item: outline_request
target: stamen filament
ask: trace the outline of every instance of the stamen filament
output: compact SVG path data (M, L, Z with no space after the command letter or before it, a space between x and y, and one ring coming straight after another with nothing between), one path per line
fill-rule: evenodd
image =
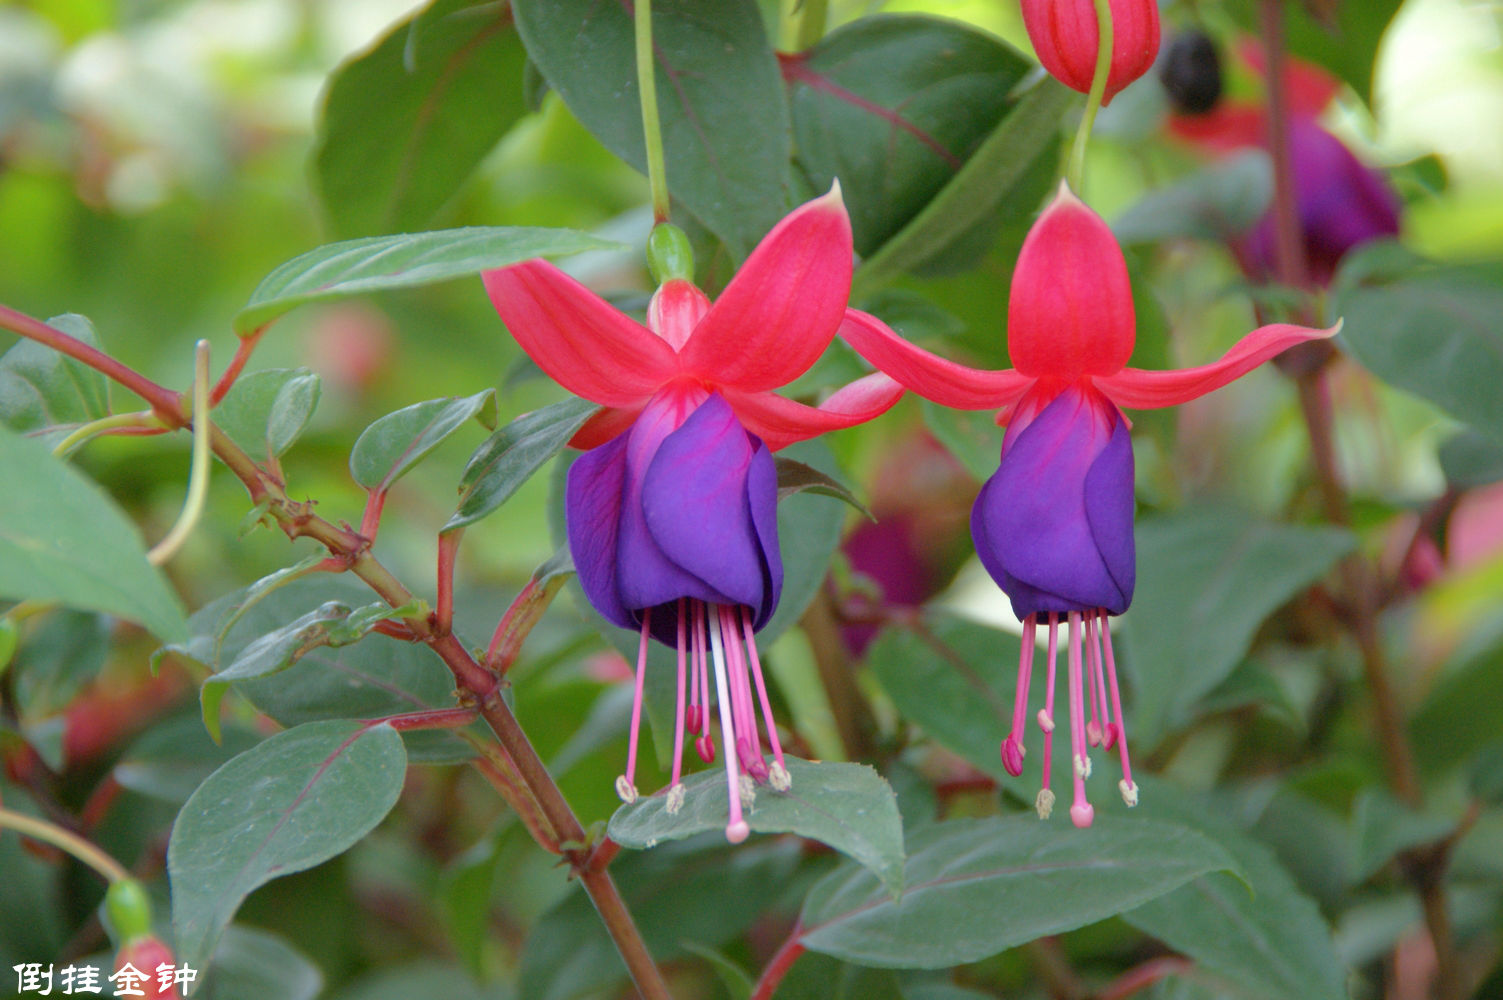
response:
M718 620L710 623L709 634L714 662L717 698L722 736L725 747L724 753L729 801L726 834L727 840L732 843L739 843L745 840L749 833L749 827L742 815L737 757L734 747L735 731L731 716L731 703L719 624Z
M687 660L687 640L686 599L681 597L677 600L677 685L675 739L670 789L678 785L681 779L686 707L685 707Z
M1085 669L1089 718L1086 728L1087 743L1092 746L1101 746L1105 732L1100 717L1104 712L1104 692L1100 690L1097 661L1095 656L1093 640L1094 632L1093 625L1095 612L1086 612L1083 619L1085 652Z
M743 636L765 723L769 743L778 769L772 773L774 787L782 785L787 775L783 752L777 734L775 723L756 646L751 609L742 604L741 611ZM787 779L787 783L777 789L784 792L791 784L791 779Z
M1042 790L1048 792L1050 788L1056 678L1057 638L1058 616L1056 612L1050 612L1048 625L1046 702L1043 715L1049 720L1049 725L1045 730L1043 764Z
M1072 822L1079 828L1090 827L1093 817L1093 809L1086 799L1084 782L1089 770L1086 741L1082 670L1082 621L1080 612L1071 611L1068 616L1069 624L1069 689L1071 720L1073 803L1070 811Z
M634 802L638 795L634 781L642 707L644 698L644 682L650 632L651 607L643 609L636 673L627 765L625 774L617 783L617 794L627 803Z
M1105 659L1113 707L1119 727L1118 737L1123 774L1123 779L1119 786L1126 804L1130 807L1136 805L1138 800L1138 789L1132 779L1125 726L1125 718L1122 714L1120 692L1109 628L1104 615L1102 625Z

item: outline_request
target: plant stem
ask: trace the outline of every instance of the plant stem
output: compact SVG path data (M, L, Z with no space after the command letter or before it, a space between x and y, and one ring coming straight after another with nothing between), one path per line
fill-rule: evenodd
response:
M548 823L558 832L560 841L584 845L588 837L500 693L499 678L481 666L451 633L438 632L425 614L402 619L416 640L428 644L454 674L462 689L475 701ZM290 538L313 538L395 609L411 602L412 594L370 551L366 537L314 515L312 502L291 501L279 479L257 464L209 419L201 419L212 451L244 484L253 503L262 507ZM648 1000L673 1000L608 871L590 865L591 851L584 847L564 852L598 910L640 993ZM75 338L7 307L0 306L0 326L45 344L92 367L142 396L167 426L179 430L191 422L178 395ZM123 869L84 841L74 838L83 851L69 851L88 861L83 852L92 852L94 866L111 878L126 876ZM30 832L38 822L0 809L0 817L17 820L10 825L55 844L52 833L73 836L48 825L38 835Z
M774 955L761 975L749 1000L771 1000L778 986L797 960L806 950L800 940L803 928L797 923Z
M177 521L167 535L150 550L146 558L155 566L161 566L171 559L188 539L203 513L207 496L210 470L209 369L209 344L207 340L199 340L195 347L195 377L192 390L193 410L193 445L187 498Z
M797 31L794 40L795 51L803 51L817 44L824 37L828 13L828 0L802 0L800 14L798 18Z
M0 828L10 828L28 837L56 846L94 869L109 883L129 878L129 874L121 864L95 845L67 830L48 821L0 808Z
M93 368L135 393L148 403L156 413L172 426L179 427L184 423L178 394L154 382L122 363L87 344L45 323L0 304L0 327L44 344Z
M210 406L217 406L228 392L240 375L263 334L270 324L266 324L239 338L236 351L229 365L216 383L210 397Z
M655 224L669 221L670 201L666 178L665 162L655 82L655 58L652 33L651 0L635 0L634 20L635 52L648 177Z
M1109 0L1094 0L1098 29L1098 50L1096 64L1091 85L1070 154L1066 176L1072 190L1081 196L1083 180L1085 153L1097 113L1101 105L1110 71L1114 38L1113 22Z
M164 425L148 410L147 412L114 414L80 425L59 442L53 449L53 454L59 457L66 457L84 443L96 436L126 429L153 430L165 430Z
M1357 645L1371 698L1388 782L1397 797L1410 807L1420 806L1422 794L1405 723L1391 684L1379 626L1382 589L1375 567L1359 552L1344 558L1338 569L1349 601L1349 627ZM1267 67L1269 115L1269 145L1274 167L1274 206L1276 265L1280 282L1295 288L1307 288L1308 275L1289 145L1289 103L1284 76L1284 34L1282 0L1260 0L1260 23ZM1330 355L1318 354L1292 367L1310 443L1311 455L1326 517L1334 524L1348 527L1351 522L1348 499L1338 464L1333 433L1334 420L1324 362ZM1464 996L1444 886L1450 851L1419 847L1400 855L1401 866L1420 899L1436 956L1438 1000L1460 1000ZM1309 308L1303 306L1296 319L1309 325Z

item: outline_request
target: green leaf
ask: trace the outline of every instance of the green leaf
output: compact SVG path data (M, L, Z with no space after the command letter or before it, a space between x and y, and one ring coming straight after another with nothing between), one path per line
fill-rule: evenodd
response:
M60 426L77 425L107 416L110 412L108 382L103 374L84 364L34 340L22 338L0 357L0 422L16 431L29 432ZM49 319L48 324L93 347L99 347L98 338L89 319L75 314L65 314Z
M1028 816L940 822L910 834L904 893L894 900L869 872L846 865L825 878L809 893L800 920L806 929L800 941L809 949L865 965L900 968L938 968L981 959L1025 942L1090 924L1146 902L1208 872L1235 870L1234 860L1212 841L1186 827L1162 822L1098 817L1090 829L1065 831Z
M453 676L429 647L382 636L372 636L349 645L316 647L280 673L237 682L237 692L285 728L327 719L369 719L416 711L455 707ZM216 600L193 615L189 622L191 638L158 654L183 656L218 674L240 657L253 643L331 600L352 607L371 598L371 591L358 581L321 574L281 582L276 589L257 591L261 584ZM415 731L402 734L411 761L428 763L461 761L473 758L474 750L452 731ZM353 617L330 628L369 628L368 617ZM364 610L385 618L401 613L372 604Z
M214 770L239 754L248 750L261 740L261 735L233 724L223 732L221 742L217 745L205 731L201 717L191 714L182 714L155 724L132 743L110 772L121 786L141 795L180 806Z
M1046 77L1019 96L1012 108L955 176L919 213L856 270L851 299L858 300L903 274L939 256L963 236L1001 212L1025 215L1033 211L1042 192L1031 188L1035 164L1057 154L1060 122L1067 109L1078 100L1075 92Z
M1012 109L1009 94L1034 64L994 37L955 21L915 15L878 15L858 19L831 32L813 48L784 59L781 66L788 86L797 162L816 190L826 190L838 176L850 215L856 252L865 257L875 252L933 199Z
M895 628L883 632L867 653L867 663L904 718L922 728L935 740L1000 781L1010 780L999 756L1000 742L1010 730L1020 641L1017 636L954 617L938 615L925 623L925 634Z
M785 456L778 456L775 460L777 474L778 496L779 501L801 492L809 492L843 501L869 519L876 520L866 506L840 481L806 464Z
M45 617L39 627L29 632L13 667L14 705L22 720L34 720L63 710L86 683L95 678L105 663L110 647L110 620L104 616L83 612L62 610Z
M1144 749L1151 747L1171 728L1189 722L1193 705L1221 683L1245 656L1258 627L1269 614L1327 573L1354 546L1351 534L1338 529L1264 523L1230 507L1199 507L1139 521L1136 531L1138 570L1135 599L1121 629L1127 652L1127 667L1133 683L1135 713L1130 717L1129 736Z
M670 193L741 259L778 220L789 206L790 123L778 62L769 44L756 6L744 0L657 0L652 9L657 92ZM512 10L529 55L580 122L610 150L644 173L646 166L634 50L633 16L629 5L588 0L516 0Z
M1440 447L1438 457L1448 484L1455 489L1470 489L1503 480L1503 444L1471 430L1465 430L1447 439Z
M442 997L446 1000L503 1000L511 995L501 984L483 988L461 969L455 966L434 961L423 961L392 968L385 968L364 976L330 996L328 1000L408 1000L422 996Z
M280 1000L312 1000L320 994L324 985L323 974L316 965L279 935L257 928L232 924L225 929L214 954L212 966L199 989L194 992L194 1000L263 1000L269 996Z
M1345 321L1341 336L1358 360L1378 377L1427 400L1486 435L1495 443L1503 443L1503 395L1497 388L1503 381L1503 340L1498 333L1497 318L1503 311L1503 276L1491 269L1458 266L1434 269L1388 285L1355 289L1342 302L1341 311Z
M204 726L216 743L220 741L219 707L223 697L232 683L275 673L285 669L308 652L329 643L329 623L350 616L350 607L331 600L281 628L261 636L246 646L228 666L203 682L200 694Z
M765 833L792 833L827 844L872 870L894 895L903 885L903 830L895 796L885 780L869 766L845 763L812 763L790 757L785 760L793 781L788 792L778 792L769 785L758 785L755 800L744 816L753 831ZM669 813L667 794L649 795L621 807L612 817L607 831L612 839L625 846L646 850L665 840L678 840L711 830L724 831L729 815L724 770L715 767L684 779L685 799L678 813Z
M674 962L693 946L721 948L765 914L769 887L785 887L796 877L801 853L794 841L760 840L732 847L720 835L690 842L666 844L654 851L623 853L612 865L611 872L655 961ZM596 997L625 979L626 971L587 894L575 890L536 924L522 948L518 995L529 1000L580 1000Z
M281 455L297 439L316 407L321 394L321 380L309 368L263 370L245 374L238 378L213 412L214 423L239 447L254 459L260 460Z
M1503 645L1497 645L1448 669L1433 688L1411 720L1410 732L1416 760L1423 770L1434 773L1454 765L1495 740L1503 730L1503 700L1496 695L1503 689Z
M181 963L201 969L224 928L249 892L273 878L310 868L345 851L372 830L396 803L406 774L406 757L400 736L387 724L368 726L351 720L312 723L276 735L221 767L193 794L176 818L168 848L176 954Z
M591 250L619 249L621 245L573 230L531 227L472 227L456 229L364 238L325 245L284 263L263 279L234 320L234 329L244 337L298 306L398 288L420 286L463 277L537 257L555 257Z
M26 487L0 490L0 597L60 602L68 606L104 612L135 621L163 639L173 640L185 635L186 627L182 606L158 569L150 564L136 528L97 485L54 456L41 444L0 428L0 464L10 481Z
M377 419L361 433L351 452L350 467L352 476L359 485L371 492L385 492L399 478L417 464L473 416L488 428L493 428L496 420L495 389L487 389L470 397L447 397L415 404Z
M473 453L461 477L459 506L441 531L448 532L473 524L499 508L539 469L559 452L579 428L600 409L597 405L583 399L573 398L524 414L497 431Z
M1375 873L1402 851L1438 840L1456 828L1455 822L1442 816L1411 809L1380 788L1363 789L1353 808L1353 822L1355 841L1352 881L1359 884Z
M330 78L317 124L314 176L324 208L341 236L363 236L421 229L454 194L511 126L525 114L520 85L526 58L505 6L486 0L437 0L395 25L373 47L341 65Z
M1343 1000L1347 997L1345 965L1336 952L1330 930L1314 902L1303 894L1269 850L1219 818L1227 812L1214 802L1193 798L1149 777L1142 783L1143 807L1212 838L1231 856L1245 883L1220 874L1208 874L1124 914L1124 920L1238 986L1239 993L1265 1000ZM1109 808L1125 811L1119 802Z
M996 424L995 413L990 411L965 411L937 405L928 400L921 400L921 409L925 425L934 435L965 467L970 474L980 482L985 482L996 473L999 465L1003 432Z
M1113 232L1123 244L1152 243L1178 237L1189 237L1218 242L1245 232L1261 217L1271 203L1273 192L1272 168L1268 155L1260 150L1240 154L1190 175L1167 186L1154 189L1120 215L1112 225Z

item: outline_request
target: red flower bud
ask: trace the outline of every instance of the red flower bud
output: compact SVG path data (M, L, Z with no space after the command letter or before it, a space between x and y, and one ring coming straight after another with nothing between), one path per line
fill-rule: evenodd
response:
M1026 29L1040 61L1051 75L1076 91L1088 92L1094 75L1099 44L1094 0L1021 0L1021 9ZM1108 103L1114 95L1150 69L1156 58L1160 40L1159 12L1156 0L1110 0L1113 25L1112 59L1102 104Z
M136 973L126 973L124 978L129 979L131 987L150 997L176 997L181 994L170 983L164 987L159 972L161 966L174 967L174 956L166 944L154 936L149 934L127 942L116 955L115 970L117 975L128 966Z

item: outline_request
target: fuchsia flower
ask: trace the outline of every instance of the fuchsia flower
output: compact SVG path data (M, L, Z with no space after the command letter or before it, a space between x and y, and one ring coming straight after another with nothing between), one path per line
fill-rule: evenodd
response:
M1099 48L1099 35L1094 0L1021 0L1021 11L1027 33L1044 68L1059 81L1081 93L1088 93L1094 76ZM1157 55L1160 41L1160 24L1157 0L1110 0L1113 34L1111 61L1102 103L1107 105L1113 96L1151 68Z
M1343 256L1356 246L1399 233L1399 201L1382 175L1361 163L1345 145L1317 121L1339 90L1339 82L1322 69L1291 57L1282 76L1290 104L1287 138L1296 207L1311 282L1317 286L1329 285ZM1250 148L1268 148L1270 122L1266 107L1253 101L1221 101L1205 114L1174 114L1169 121L1170 132L1219 155ZM1277 275L1275 213L1271 207L1251 230L1230 246L1244 271L1254 279L1268 281ZM1261 47L1249 41L1239 47L1239 56L1259 75L1267 74Z
M632 801L648 638L655 638L678 652L678 698L669 810L682 806L681 763L685 730L699 735L695 748L708 764L716 753L709 731L710 671L713 667L730 802L727 835L733 843L748 836L741 804L763 780L784 791L789 785L753 637L775 610L783 583L775 509L777 484L772 452L795 441L863 422L888 410L904 390L880 372L852 382L815 409L770 392L799 376L823 353L844 318L852 274L852 240L849 222L838 188L792 212L766 236L714 304L687 279L667 279L650 301L646 326L629 318L547 262L538 259L484 274L485 286L503 320L523 350L562 387L606 407L583 427L570 444L589 449L570 469L566 490L567 533L582 590L606 619L641 634L627 771L616 783L623 800ZM752 691L753 682L774 763L764 761Z
M913 391L938 403L961 409L999 409L1007 428L998 471L983 487L972 510L972 533L979 559L1009 598L1024 628L1012 730L1000 748L1005 767L1014 776L1022 773L1025 719L1037 626L1046 622L1048 679L1043 710L1036 716L1044 735L1043 787L1036 802L1041 817L1048 817L1055 799L1049 788L1058 625L1069 620L1069 685L1074 793L1071 816L1077 826L1088 826L1094 815L1083 788L1091 767L1086 745L1120 746L1123 777L1118 787L1128 805L1136 805L1108 619L1128 609L1135 583L1133 455L1123 407L1152 408L1180 404L1226 384L1292 345L1335 333L1280 324L1252 331L1215 363L1187 370L1155 372L1124 367L1135 343L1135 317L1125 260L1107 225L1062 184L1058 195L1033 226L1020 253L1008 305L1008 348L1015 370L978 372L913 347L874 317L852 310L840 333L863 357Z

